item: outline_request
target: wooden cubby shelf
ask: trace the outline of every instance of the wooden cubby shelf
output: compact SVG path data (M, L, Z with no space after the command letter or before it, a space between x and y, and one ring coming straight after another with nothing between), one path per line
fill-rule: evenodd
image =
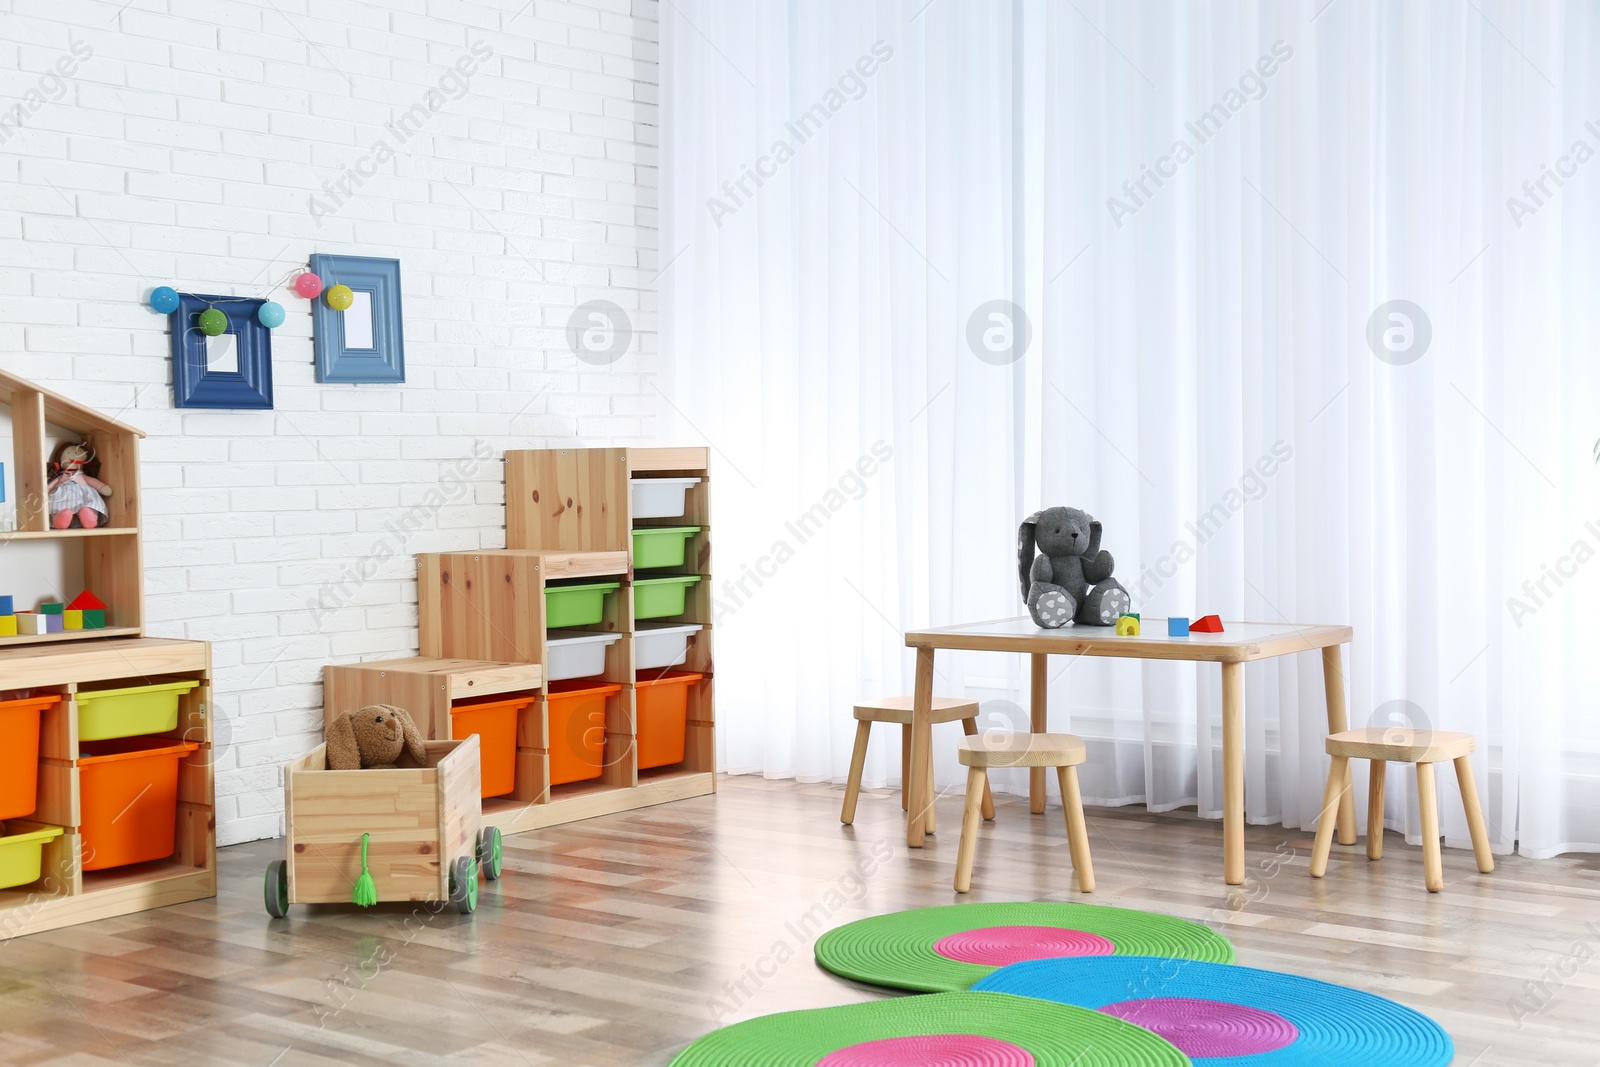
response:
M325 710L328 717L375 702L407 707L435 740L450 738L450 704L464 693L535 693L535 699L517 720L516 790L483 800L483 823L515 833L715 792L708 457L706 448L514 450L506 454L507 548L418 555L419 658L325 667ZM671 669L705 675L690 685L685 757L681 763L643 771L637 766L637 681L656 678L662 671L636 669L632 530L648 526L701 526L689 543L685 566L647 573L700 574L681 617L643 623L695 622L703 627L689 639L685 662ZM603 671L590 680L621 686L606 702L601 776L587 781L550 785L550 687L545 598L548 587L580 580L618 582L618 589L606 595L600 620L571 629L620 635L607 648ZM687 492L683 516L634 520L630 479L649 476L699 478Z

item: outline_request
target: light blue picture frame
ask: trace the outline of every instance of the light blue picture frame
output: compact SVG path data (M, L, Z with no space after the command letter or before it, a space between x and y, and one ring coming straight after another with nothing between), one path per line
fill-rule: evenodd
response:
M313 300L313 344L318 383L393 384L405 382L402 301L399 260L341 255L312 254L309 269L323 280L324 291ZM347 312L336 311L326 303L326 292L339 283L347 286L357 294L357 304ZM371 305L370 347L360 347L367 338L345 316L363 309L363 293Z

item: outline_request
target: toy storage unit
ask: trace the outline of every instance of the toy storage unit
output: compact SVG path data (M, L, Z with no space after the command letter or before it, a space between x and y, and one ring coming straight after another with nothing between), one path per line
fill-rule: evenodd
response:
M484 801L484 821L511 833L711 793L715 788L709 480L706 448L514 450L506 454L507 549L420 555L418 561L421 662L441 660L542 665L537 699L519 722L516 793Z
M379 901L455 902L458 911L468 913L476 909L479 865L492 880L501 872L497 831L482 832L479 808L480 774L478 740L425 741L426 764L416 767L406 755L394 769L328 770L325 744L290 765L285 772L286 857L268 865L264 888L266 908L274 917L284 917L290 904L351 903L352 889L363 870L363 838L368 835L366 861Z
M17 511L16 530L0 534L7 546L0 561L0 597L8 601L0 629L0 692L23 696L0 705L0 940L216 895L210 650L206 642L144 638L138 447L141 432L5 372L0 372L0 411L8 412L12 433L11 492ZM54 530L47 512L45 464L56 442L69 438L86 440L100 459L102 480L112 487L105 526ZM39 633L15 633L22 609L54 603L63 628ZM64 605L87 590L104 602L106 611L64 612Z
M112 639L0 649L0 689L55 697L38 712L38 749L24 773L31 781L31 811L6 818L0 842L0 939L211 897L216 893L215 830L209 646L203 642L141 638ZM125 720L107 713L108 704L96 696L107 690L140 690L158 686L174 708L154 722L136 700ZM6 796L14 796L13 764L19 753L5 745ZM86 741L85 732L104 737Z

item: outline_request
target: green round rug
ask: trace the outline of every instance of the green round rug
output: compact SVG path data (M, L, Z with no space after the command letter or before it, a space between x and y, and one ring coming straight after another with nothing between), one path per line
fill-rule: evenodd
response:
M1076 956L1127 955L1233 963L1235 951L1227 940L1199 923L1148 912L1099 905L1047 902L962 904L905 911L859 920L828 932L817 941L814 954L819 965L840 976L886 987L922 992L964 991L1000 967L1027 960Z
M724 1027L694 1042L671 1061L670 1067L963 1067L1188 1067L1192 1061L1169 1042L1142 1028L1103 1013L1047 1001L1001 994L966 992L903 998L769 1015Z

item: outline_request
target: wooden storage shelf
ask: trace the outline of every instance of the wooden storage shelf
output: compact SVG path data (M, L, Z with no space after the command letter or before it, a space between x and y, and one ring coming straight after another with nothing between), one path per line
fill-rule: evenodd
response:
M47 540L113 536L138 537L139 531L138 527L97 527L92 529L74 528L63 530L48 529L44 530L21 530L0 533L0 541L15 540Z
M112 636L102 642L73 642L0 649L0 690L27 689L62 694L63 701L44 712L41 721L38 805L26 822L61 826L68 831L45 848L42 878L34 884L0 891L0 940L216 895L216 874L210 649L205 642ZM118 683L141 685L180 679L200 681L197 687L180 697L177 727L152 736L183 738L202 746L179 764L174 854L166 859L97 871L83 871L77 693L84 688L116 688Z
M92 640L111 637L125 637L136 636L141 632L140 627L110 627L93 630L67 631L56 633L0 637L0 650L15 645L27 645Z

